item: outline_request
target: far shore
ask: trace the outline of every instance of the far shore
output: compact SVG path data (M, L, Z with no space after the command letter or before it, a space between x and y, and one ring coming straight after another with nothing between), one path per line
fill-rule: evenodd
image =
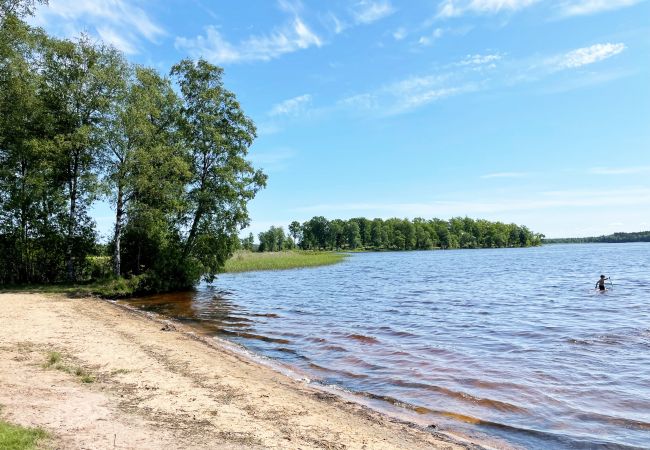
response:
M107 301L90 298L72 299L56 294L5 293L0 295L0 404L0 419L13 424L45 430L49 437L40 444L45 448L223 449L261 448L304 449L457 449L478 447L393 418L312 387L253 361L181 325L129 310Z

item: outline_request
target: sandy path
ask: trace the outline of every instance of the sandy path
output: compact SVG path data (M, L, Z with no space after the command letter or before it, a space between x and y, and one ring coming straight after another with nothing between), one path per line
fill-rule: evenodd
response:
M457 449L466 447L322 392L253 362L224 348L194 338L178 325L176 331L161 331L161 323L104 301L32 294L0 294L0 413L5 420L28 426L40 426L51 432L54 437L46 446L54 448L96 449L129 448L139 449L264 448ZM81 367L97 378L93 383L82 383L79 376L43 366L50 351L59 351L68 367Z

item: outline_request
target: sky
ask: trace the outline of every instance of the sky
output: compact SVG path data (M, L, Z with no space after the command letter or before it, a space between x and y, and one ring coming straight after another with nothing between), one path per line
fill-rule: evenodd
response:
M122 50L131 62L153 66L165 75L179 59L202 57L224 68L226 88L236 93L246 114L256 122L258 135L248 157L269 176L267 187L249 204L251 224L241 235L322 215L330 219L359 217L442 218L465 216L522 224L549 237L589 236L650 229L650 0L240 0L50 0L32 20L57 36L73 37L85 32ZM101 232L107 236L113 224L110 206L101 203L92 210Z

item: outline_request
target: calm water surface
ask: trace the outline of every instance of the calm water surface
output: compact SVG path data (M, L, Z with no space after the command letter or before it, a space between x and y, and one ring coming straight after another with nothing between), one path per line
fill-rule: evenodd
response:
M650 448L650 243L631 244L558 245L527 249L472 250L354 254L342 264L322 268L224 275L212 286L201 286L196 293L166 295L130 302L135 306L199 324L205 330L299 369L318 383L336 386L404 411L444 428L460 430L469 435L491 435L497 444L535 448ZM614 288L602 294L592 289L601 272L613 278Z

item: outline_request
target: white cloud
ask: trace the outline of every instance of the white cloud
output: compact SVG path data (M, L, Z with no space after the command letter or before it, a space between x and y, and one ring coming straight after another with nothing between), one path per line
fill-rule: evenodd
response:
M252 161L256 167L260 167L266 172L277 172L282 171L288 168L290 160L295 157L296 153L294 150L286 148L269 151L260 152L256 151L252 151L250 155Z
M614 10L635 5L644 0L575 0L562 3L560 6L562 16L573 16L594 14L605 11Z
M440 28L435 28L429 35L421 36L418 42L419 45L426 46L432 45L435 41L439 39L444 35L445 31L444 29Z
M95 34L108 43L129 54L137 53L141 39L153 42L167 33L152 20L142 8L134 6L134 2L122 0L50 0L49 5L40 7L37 12L33 22L56 34L70 36L85 30Z
M282 55L315 46L320 47L323 43L320 37L316 34L305 24L301 18L296 16L289 24L277 29L266 35L252 36L237 44L230 43L223 37L216 27L212 26L207 27L204 35L200 35L192 39L181 37L176 38L175 47L180 50L186 50L194 57L203 57L218 64L254 61L267 61L278 57Z
M558 56L546 60L546 65L555 70L560 70L577 68L604 60L616 55L624 51L627 47L622 43L606 43L604 44L596 44L589 47L579 48Z
M506 11L516 11L531 6L540 0L445 0L439 3L437 18L449 18L458 17L468 13L479 14L494 14Z
M353 14L356 22L362 24L368 24L376 21L393 14L395 10L389 1L385 0L380 1L366 0L361 0L353 7Z
M403 40L407 35L407 31L404 27L400 27L392 33L393 38L398 41Z
M339 34L346 30L347 28L347 24L340 20L337 16L332 13L329 14L329 19L330 19L333 25L333 30L335 34Z
M650 173L650 166L637 166L633 167L621 167L617 168L607 167L595 167L590 169L588 173L599 175L622 175L641 174Z
M305 107L310 103L312 98L309 94L299 96L285 100L273 106L269 113L270 116L280 116L285 115L294 116L304 111Z
M322 214L345 212L359 213L367 210L373 215L387 217L395 216L400 217L442 217L483 215L506 212L510 213L557 208L592 208L596 206L650 206L650 188L628 188L616 190L590 191L574 190L539 193L525 197L504 196L496 199L494 195L487 201L475 200L441 200L419 203L387 203L365 202L334 204L322 204L306 206L292 209L299 212L318 212Z
M478 66L488 64L492 64L502 59L504 57L500 54L497 53L493 54L480 54L468 55L462 60L455 65L462 66Z
M487 179L498 178L521 178L525 177L529 175L528 173L520 172L499 172L497 173L492 173L483 175L479 178Z
M364 114L375 113L385 116L390 116L405 113L442 99L480 90L485 80L476 78L477 67L488 72L496 67L495 62L502 58L500 54L490 54L482 55L478 54L469 56L461 60L446 66L433 73L408 77L398 81L384 85L373 91L350 96L339 101L338 105Z
M106 26L100 26L96 30L101 40L111 45L120 50L126 54L130 55L138 53L137 49L134 43L125 38L122 34L118 32L114 29Z
M379 100L377 95L370 93L366 93L362 94L359 94L344 98L338 101L338 105L348 108L352 108L356 110L362 110L364 111L377 109L379 106L378 100Z

